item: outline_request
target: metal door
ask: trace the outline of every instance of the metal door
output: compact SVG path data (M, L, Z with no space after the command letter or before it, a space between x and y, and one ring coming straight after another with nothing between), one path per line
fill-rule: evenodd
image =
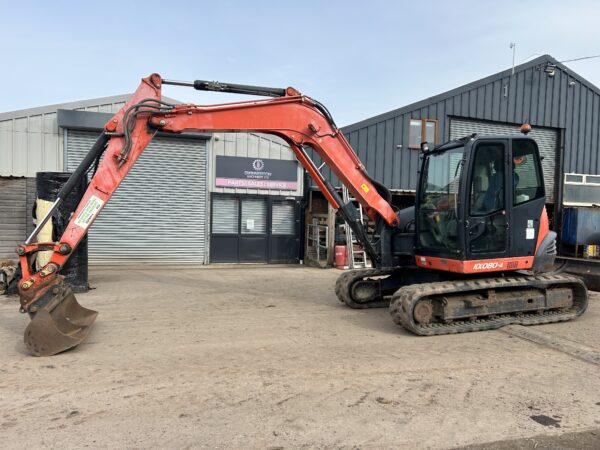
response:
M90 229L89 236L89 264L106 265L119 265L124 264L197 265L205 263L207 202L206 197L206 140L181 138L167 138L159 137L150 143ZM97 138L98 133L69 130L67 134L67 167L70 172L74 170Z
M300 242L300 202L287 199L271 201L271 226L269 242L269 261L272 263L289 263L298 262L299 258Z
M267 262L267 246L268 242L267 229L268 212L267 203L267 198L263 197L241 197L239 257L239 262Z
M239 198L232 196L213 195L211 205L211 227L210 250L210 262L215 263L239 262L239 223L240 219L239 214Z

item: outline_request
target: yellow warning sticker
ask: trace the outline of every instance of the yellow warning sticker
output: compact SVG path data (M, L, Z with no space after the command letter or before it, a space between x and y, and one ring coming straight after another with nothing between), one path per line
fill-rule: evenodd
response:
M75 220L74 224L86 230L90 225L103 206L105 202L96 196L92 195L84 207Z
M370 189L369 188L365 183L362 183L361 186L362 190L366 193L368 193Z

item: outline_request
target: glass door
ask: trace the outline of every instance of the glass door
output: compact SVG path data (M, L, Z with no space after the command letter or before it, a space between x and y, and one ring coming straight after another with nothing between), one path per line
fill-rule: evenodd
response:
M508 240L508 232L507 185L507 141L487 141L475 146L469 186L468 214L465 228L468 259L483 259L507 256Z

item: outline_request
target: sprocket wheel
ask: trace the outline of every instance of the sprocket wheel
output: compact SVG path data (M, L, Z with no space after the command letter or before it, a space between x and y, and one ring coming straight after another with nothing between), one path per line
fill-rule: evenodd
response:
M422 324L428 324L432 321L433 317L433 308L431 300L424 300L418 302L415 306L413 311L413 315L416 322Z

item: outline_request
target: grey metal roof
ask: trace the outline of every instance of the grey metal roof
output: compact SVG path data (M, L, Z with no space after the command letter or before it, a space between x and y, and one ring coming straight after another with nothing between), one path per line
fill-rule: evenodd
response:
M345 133L407 113L456 95L462 92L472 90L498 80L511 76L512 72L511 68L475 81L474 81L453 89L424 99L402 107L363 120L343 127L341 128ZM600 95L600 88L599 88L566 66L562 64L550 55L546 54L523 64L515 66L514 70L515 74L520 71L535 67L549 63L554 65L586 87L594 91Z

